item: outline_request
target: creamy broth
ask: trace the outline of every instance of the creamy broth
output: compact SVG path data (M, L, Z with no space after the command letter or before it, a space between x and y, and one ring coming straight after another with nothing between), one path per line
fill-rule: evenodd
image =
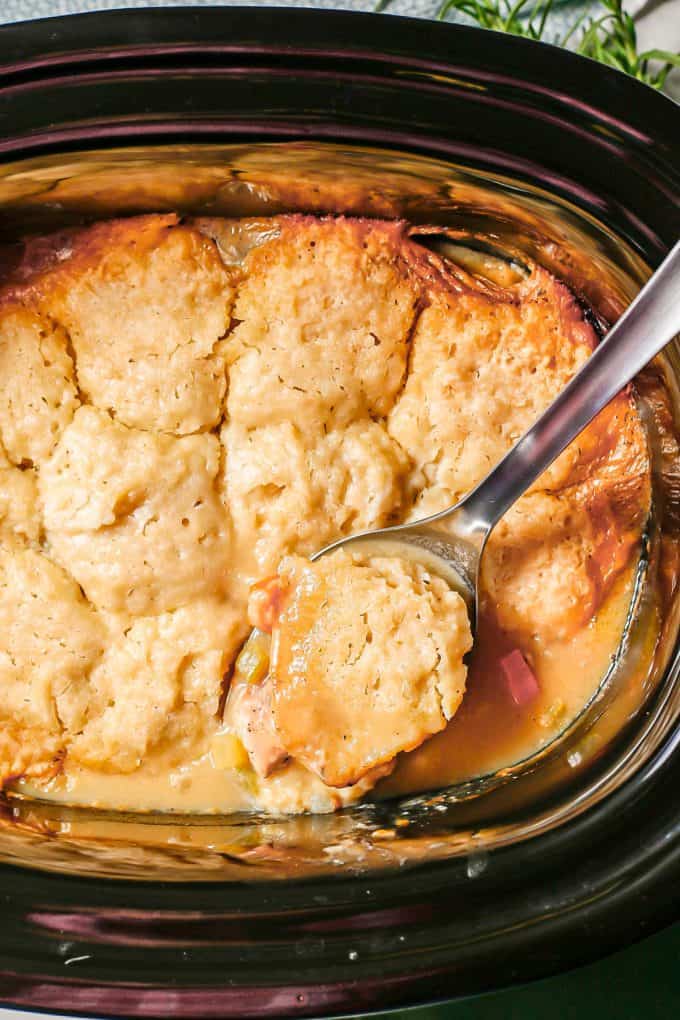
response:
M363 799L433 789L512 766L548 744L575 719L597 691L621 643L650 499L648 446L632 390L623 391L498 523L486 548L481 581L481 620L464 685L465 640L452 650L445 609L425 627L421 578L410 578L411 629L402 645L389 588L381 603L387 625L371 647L372 677L364 673L352 699L336 688L328 721L329 741L353 743L363 728L365 752L358 771L327 772L311 763L303 737L324 735L325 719L298 702L290 709L287 739L268 694L241 700L241 722L228 715L239 650L248 632L248 591L278 573L286 557L306 557L338 538L438 513L474 487L584 363L598 339L575 295L541 266L504 273L474 253L461 269L425 248L404 222L285 216L275 218L233 258L225 257L226 236L250 237L247 221L180 222L177 216L151 216L96 225L30 250L17 280L0 294L0 471L11 499L0 505L0 781L20 793L70 804L144 812L328 812ZM392 694L407 722L425 703L412 696L420 684L435 705L421 729L395 721L381 755L370 746L373 722ZM538 689L523 706L513 701L502 660L516 651ZM254 721L279 741L277 766L260 770L244 736ZM15 389L46 396L23 412ZM217 753L221 736L240 744L233 758ZM337 671L317 669L317 692ZM440 665L448 662L450 686L444 698ZM294 729L303 715L310 724L296 744ZM328 646L332 646L341 628L328 627Z
M437 789L514 765L554 740L588 703L598 689L618 651L630 607L636 564L620 578L613 592L591 623L566 641L544 645L537 639L532 650L534 665L541 689L535 701L524 707L515 706L504 683L498 660L515 646L488 618L482 615L474 651L470 659L467 688L461 707L446 729L410 753L401 755L394 773L379 783L372 796L389 797ZM255 776L214 768L210 754L176 769L168 768L161 755L129 775L108 775L67 764L63 773L45 784L22 782L15 785L17 792L71 805L87 805L105 809L141 811L152 810L225 814L253 809L257 804Z
M470 777L487 775L521 761L553 741L583 709L598 689L616 655L629 611L635 575L632 571L620 579L610 597L590 624L567 640L546 645L537 640L532 648L534 669L539 682L539 695L529 705L517 706L510 696L499 666L499 659L515 646L489 619L482 616L474 650L471 656L466 693L461 707L446 729L410 754L401 756L394 773L381 784L380 794L389 796L455 784Z

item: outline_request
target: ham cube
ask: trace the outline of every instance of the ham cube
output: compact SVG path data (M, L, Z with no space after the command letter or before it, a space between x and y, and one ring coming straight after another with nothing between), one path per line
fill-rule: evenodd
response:
M500 660L500 666L504 676L509 693L514 703L518 706L524 706L530 703L538 696L540 688L536 677L519 649L515 649Z

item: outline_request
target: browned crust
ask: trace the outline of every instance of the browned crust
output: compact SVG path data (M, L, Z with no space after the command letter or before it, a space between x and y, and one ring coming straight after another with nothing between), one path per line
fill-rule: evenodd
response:
M588 569L593 587L593 602L584 608L584 623L597 610L628 563L639 540L641 527L650 503L649 463L632 389L628 388L603 412L582 436L582 453L562 489L574 488L576 498L588 508L596 545ZM598 339L596 330L584 317L583 309L572 292L546 270L533 264L527 281L510 290L471 274L416 241L407 222L296 214L271 219L284 238L313 222L334 229L339 222L349 224L360 241L376 231L389 240L399 272L421 288L415 319L423 307L440 296L475 295L481 306L504 303L518 307L525 301L545 300L556 306L566 337L594 348ZM171 229L196 229L210 236L210 218L185 225L175 213L125 218L29 239L21 248L7 248L1 266L7 273L0 291L0 307L38 302L49 311L49 292L64 271L77 271L123 243L132 243L141 251L153 249ZM680 495L679 453L672 419L666 407L659 406L659 423L667 457L667 489L672 496ZM41 768L44 779L63 769L65 751L61 750ZM227 672L219 698L218 713L223 709L230 676ZM417 227L417 234L453 234L438 228ZM0 787L32 771L29 766L25 771L6 776ZM677 561L668 568L669 586L676 583ZM638 386L650 400L656 391L641 381ZM679 500L671 499L668 506L677 506Z
M42 280L46 280L67 261L69 269L79 270L86 267L122 242L129 242L134 235L134 245L143 251L153 249L166 232L179 224L179 217L175 214L161 215L151 214L142 216L106 221L83 228L72 228L46 235L28 238L24 243L20 258L4 281L0 297L12 294L19 298L29 297L33 287Z

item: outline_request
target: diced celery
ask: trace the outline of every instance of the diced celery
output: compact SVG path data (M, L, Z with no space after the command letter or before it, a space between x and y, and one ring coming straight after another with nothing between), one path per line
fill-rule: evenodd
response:
M268 635L256 630L251 635L238 656L235 666L235 673L239 681L254 684L260 683L267 674L269 667L271 639Z

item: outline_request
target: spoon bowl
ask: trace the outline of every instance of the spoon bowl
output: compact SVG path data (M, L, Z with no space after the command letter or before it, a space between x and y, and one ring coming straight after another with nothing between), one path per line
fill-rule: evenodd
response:
M634 376L680 332L680 241L674 248L585 364L537 421L473 490L450 508L418 521L350 535L325 546L311 557L312 562L341 549L361 550L367 556L405 557L423 564L430 573L441 577L464 599L474 642L478 631L480 572L486 541L499 520L607 404L632 380ZM576 722L574 718L567 729L532 754L494 774L471 777L450 790L455 799L468 800L486 792L515 775L532 770ZM246 648L264 637L256 628L249 637Z
M378 554L401 555L419 560L450 583L463 597L468 610L473 637L477 630L480 568L486 541L499 520L593 419L680 330L680 244L679 240L660 266L588 360L543 414L474 490L450 508L417 522L364 532L343 538L327 546L310 558L315 560L339 549L360 546Z
M369 556L403 556L420 563L433 573L444 578L453 590L457 591L465 601L474 635L476 629L478 577L481 559L488 532L478 527L468 513L465 500L444 512L411 524L398 525L382 529L363 532L342 539L329 545L312 556L312 562L340 548L359 547Z

